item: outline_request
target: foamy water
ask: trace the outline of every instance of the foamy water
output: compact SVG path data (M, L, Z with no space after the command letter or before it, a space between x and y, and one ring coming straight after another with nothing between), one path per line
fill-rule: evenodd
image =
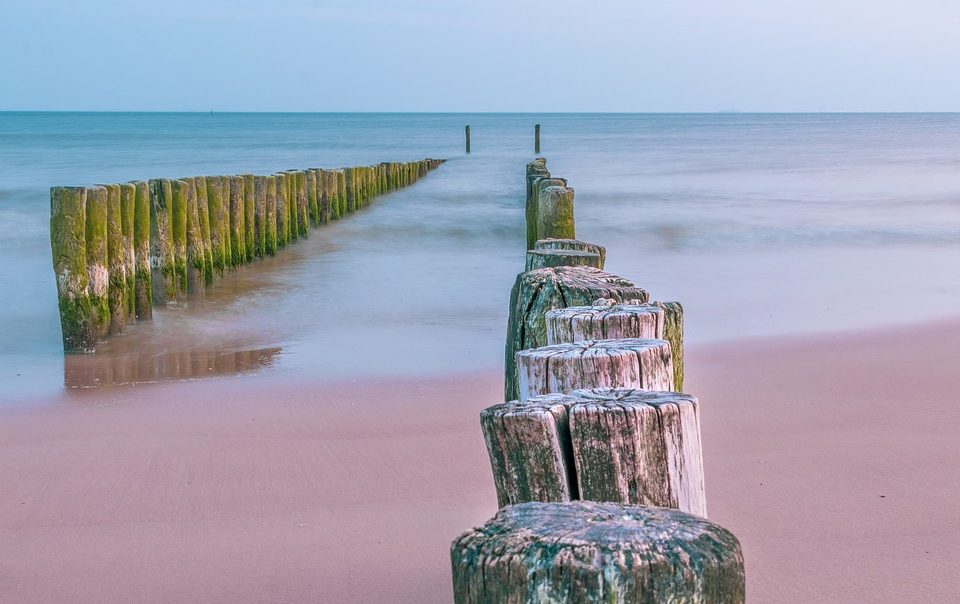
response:
M61 391L65 377L73 385L194 377L251 370L293 372L321 377L463 373L500 367L509 288L523 263L523 164L532 157L532 125L543 124L543 152L553 173L567 178L576 190L578 235L608 246L608 270L635 280L658 300L681 299L688 312L687 339L693 343L752 336L831 331L922 321L955 314L960 305L960 140L959 115L650 115L22 114L0 113L0 281L5 295L0 314L0 400ZM47 231L49 186L161 177L252 172L410 160L428 156L451 160L414 186L377 199L370 208L324 228L269 260L238 271L200 299L156 313L157 317L100 346L96 354L63 359ZM472 125L473 154L462 154L462 125Z

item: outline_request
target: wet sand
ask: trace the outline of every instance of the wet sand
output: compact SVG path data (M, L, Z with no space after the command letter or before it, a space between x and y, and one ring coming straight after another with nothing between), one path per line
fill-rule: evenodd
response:
M71 391L45 406L2 411L0 426L0 592L1 602L449 602L450 594L447 546L459 532L488 518L497 507L477 416L480 409L497 400L502 387L498 373L411 380L313 381L278 372L184 382ZM960 378L955 361L960 353L960 321L863 333L730 343L688 350L688 390L701 398L709 517L736 532L745 547L750 602L950 602L960 590L960 438Z

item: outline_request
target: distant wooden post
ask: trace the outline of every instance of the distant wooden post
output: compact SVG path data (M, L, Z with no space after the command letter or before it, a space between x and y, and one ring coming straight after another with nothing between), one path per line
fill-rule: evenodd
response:
M535 153L541 153L541 125L536 123L535 128Z
M571 187L551 186L539 189L537 203L537 240L549 238L566 239L575 239L574 204L574 191Z
M527 503L504 508L483 526L464 533L450 546L455 604L492 604L506 602L616 602L620 603L659 602L695 602L701 604L743 604L745 600L745 576L741 546L733 533L700 517L669 509L584 501L564 503Z
M520 351L516 355L517 386L519 400L525 400L541 394L558 393L569 393L577 389L598 387L621 388L637 388L660 391L674 391L674 381L671 350L668 341L657 339L618 339L558 344Z
M641 303L570 307L548 311L546 317L547 341L549 345L581 341L632 338L641 338L664 339L664 328L665 314L663 309L654 304L645 304Z
M468 155L471 151L471 143L470 126L466 124L465 129L465 146L466 152Z
M519 274L511 292L505 355L505 400L515 400L518 396L515 367L517 351L547 345L545 316L547 311L568 306L580 306L592 304L597 299L606 298L618 301L633 300L648 301L648 293L627 280L594 268L585 266L574 266L533 270Z

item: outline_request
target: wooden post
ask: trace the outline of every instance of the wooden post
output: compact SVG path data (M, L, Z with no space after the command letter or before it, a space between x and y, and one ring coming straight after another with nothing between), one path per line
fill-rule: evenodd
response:
M136 318L140 320L152 319L152 300L153 302L151 267L151 229L150 216L152 206L149 187L147 181L138 181L134 183L136 190L136 194L134 210L134 246L136 267L135 272L135 296Z
M108 283L108 301L110 312L109 334L114 335L122 332L126 323L126 290L125 251L123 247L122 214L120 199L120 184L109 184L104 186L107 191L107 220L106 229Z
M547 341L549 345L590 340L609 340L629 338L664 339L665 310L654 304L624 304L582 306L551 310L546 313Z
M131 323L135 321L136 316L135 287L136 261L134 245L134 231L136 192L136 185L132 183L125 183L120 185L121 233L122 241L121 246L123 258L125 281L125 291L124 310L126 322Z
M527 251L525 271L533 270L541 268L549 268L561 266L589 266L600 269L603 267L598 253L573 250L533 250Z
M288 211L288 242L296 241L299 237L299 212L298 189L294 171L286 171L287 198L286 199Z
M701 604L744 604L745 582L742 548L735 536L725 529L702 518L676 510L620 504L582 501L565 503L526 503L504 508L483 526L469 531L457 538L450 546L455 604L483 604L535 602L623 603L694 602Z
M207 182L205 177L194 177L194 188L197 205L197 218L200 231L200 236L202 240L203 258L203 280L204 286L212 284L214 275L213 270L213 253L209 218L210 214L208 196Z
M174 253L175 283L177 296L182 297L188 290L187 232L189 197L194 196L192 179L188 180L171 180L172 202L172 226Z
M336 171L337 173L337 185L338 207L338 213L337 217L340 218L345 216L347 212L346 174L344 169L340 169Z
M231 220L231 183L232 177L228 176L221 176L219 180L222 199L222 211L223 209L222 221L216 223L221 232L221 237L224 248L224 268L232 266L232 245Z
M676 389L682 391L684 382L684 311L680 302L673 301L669 302L653 302L663 310L665 315L663 338L670 342L673 355L674 377Z
M541 125L536 123L535 128L535 153L541 153Z
M177 289L176 284L176 271L173 240L172 185L168 179L153 179L149 181L151 197L150 225L151 229L151 273L153 300L155 305L175 301Z
M591 252L599 255L601 264L599 268L603 269L605 264L606 250L604 246L574 239L559 239L548 238L535 241L533 249L540 250L569 250Z
M568 239L575 239L574 210L574 191L571 187L547 186L538 190L538 196L536 213L537 217L537 240L549 238Z
M466 124L465 129L465 150L468 155L471 151L471 143L470 126Z
M202 227L195 178L186 178L176 182L182 183L181 187L185 196L186 210L186 291L192 294L201 293L205 290L206 280L206 263L207 255Z
M242 176L229 176L230 185L229 208L230 245L231 251L231 264L235 269L245 263L246 252L245 237L244 180Z
M515 368L515 355L517 351L546 346L546 311L569 306L580 306L592 304L596 299L607 298L617 301L638 300L645 303L648 299L647 292L625 279L591 267L577 266L533 270L519 274L511 292L505 356L505 400L512 400L518 397Z
M88 274L88 293L92 310L90 326L93 337L98 341L108 334L110 325L109 282L107 229L108 215L108 193L104 186L87 187L86 200L86 219L85 223L86 237L86 262Z
M280 173L275 175L276 189L275 199L276 221L276 242L277 250L285 247L289 240L290 232L289 215L289 191L286 174Z
M320 212L318 200L318 172L315 170L307 170L306 175L307 199L309 211L309 220L311 225L315 227L320 224Z
M97 341L92 328L93 312L89 294L89 276L86 253L86 208L87 190L82 187L52 187L50 191L51 204L50 227L51 247L57 288L64 352L84 352L92 349Z
M551 345L517 352L516 363L519 400L525 400L541 394L558 393L569 393L577 389L597 387L622 388L640 388L659 391L674 391L674 382L671 350L668 341L657 339L621 339L613 340L585 341Z
M277 194L279 187L276 176L266 176L264 185L266 192L265 222L264 235L264 250L266 255L273 256L276 252L278 248L278 223L277 200Z
M228 178L217 176L209 176L204 179L206 183L209 214L208 218L211 246L211 258L213 271L222 278L226 266L230 263L229 242L224 233L223 224L229 224L229 215L227 208L229 198L223 198L224 187L223 182Z
M304 238L308 237L309 231L309 205L307 193L307 188L306 173L303 171L294 171L292 174L293 182L296 198L296 211L297 237Z
M255 221L255 191L254 176L251 174L246 174L242 176L244 184L244 237L245 241L244 252L245 263L253 260L256 254L254 237Z
M536 215L537 205L534 194L534 185L537 180L541 178L549 178L550 174L546 167L546 160L542 158L538 158L526 165L526 194L525 215L527 238L527 249L533 249L535 243L537 239L537 235L536 231L537 221Z
M266 217L267 195L267 176L254 176L254 241L253 248L255 257L262 258L266 255Z

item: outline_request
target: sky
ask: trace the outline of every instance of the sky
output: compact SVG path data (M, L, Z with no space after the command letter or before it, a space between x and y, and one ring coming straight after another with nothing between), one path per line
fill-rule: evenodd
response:
M0 0L0 110L267 111L553 111L695 112L738 111L960 111L960 2L941 0L615 0L199 0Z

